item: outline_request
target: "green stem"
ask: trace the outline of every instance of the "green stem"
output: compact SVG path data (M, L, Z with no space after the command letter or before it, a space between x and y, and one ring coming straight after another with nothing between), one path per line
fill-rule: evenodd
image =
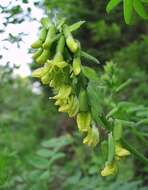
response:
M144 144L148 146L148 142L138 131L134 128L132 128L132 132L134 133L136 137L140 139Z
M68 26L65 24L64 24L63 28L63 32L65 36L66 39L70 34L71 36L71 33Z
M134 154L137 158L138 159L143 162L147 164L148 164L148 158L147 158L139 152L130 144L126 141L127 140L122 139L122 143L127 147L130 152Z

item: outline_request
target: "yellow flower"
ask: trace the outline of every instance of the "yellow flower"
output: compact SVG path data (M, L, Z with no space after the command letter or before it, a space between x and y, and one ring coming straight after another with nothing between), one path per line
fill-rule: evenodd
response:
M59 90L58 94L57 95L52 98L54 99L67 99L71 93L72 89L72 87L68 85L63 85Z
M43 74L44 68L42 67L37 69L32 72L32 76L37 78L41 78Z
M47 62L44 66L37 69L32 72L32 76L35 77L40 78L49 73L50 73L51 67L50 61L47 61Z
M116 144L115 149L115 153L118 157L122 157L130 155L130 153L127 149L123 148L122 147L120 144Z
M116 162L112 162L111 164L106 163L105 167L104 168L101 172L101 175L104 176L115 175L117 173L118 169Z
M69 115L69 117L73 117L78 113L79 109L79 101L77 97L78 96L72 96L72 98L68 100L70 100L69 105L70 105L68 111L67 111Z
M91 146L95 147L99 141L99 133L98 129L94 126L91 126L93 127L89 129L88 132L87 136L83 139L83 143L85 144L89 144L87 145Z
M62 69L67 66L68 66L68 63L64 61L63 56L60 52L57 52L53 60L53 64L54 68L55 66L61 69Z

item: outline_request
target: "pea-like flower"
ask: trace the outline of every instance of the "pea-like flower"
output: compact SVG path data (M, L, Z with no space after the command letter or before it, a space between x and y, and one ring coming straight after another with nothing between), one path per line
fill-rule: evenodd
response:
M56 100L61 99L67 99L68 98L72 91L72 87L68 85L63 85L59 90L58 94L57 95L52 98L54 99L58 99Z
M130 154L130 153L127 149L123 148L120 144L116 144L115 148L115 152L116 156L120 157L129 156Z
M115 161L112 161L114 162L107 164L109 163L106 163L104 168L101 172L101 175L104 176L115 175L117 173L118 169L117 165Z
M91 127L93 128L89 128L87 136L83 139L83 143L88 145L91 146L95 147L98 143L99 141L99 133L98 129L94 126Z

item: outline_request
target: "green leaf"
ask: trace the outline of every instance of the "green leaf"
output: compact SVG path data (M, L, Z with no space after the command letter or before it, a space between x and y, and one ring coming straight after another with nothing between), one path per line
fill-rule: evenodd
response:
M148 14L147 14L143 5L141 1L139 0L133 0L133 4L134 8L138 15L142 17L144 19L148 19Z
M38 155L45 158L50 158L54 153L55 152L45 149L41 149L37 151L37 155Z
M113 9L123 0L110 0L108 4L107 5L106 10L109 14L112 10Z
M132 79L128 79L127 81L123 83L119 86L116 88L115 92L119 92L120 91L124 88L128 86L130 83L131 85Z
M83 57L87 60L94 62L92 63L100 64L100 61L96 58L89 54L84 51L82 51L80 52L82 57Z
M51 159L50 158L49 165L53 164L54 161L55 163L55 161L60 159L66 156L65 155L65 154L61 152L56 153Z
M135 125L140 126L138 125L146 124L147 126L148 122L148 118L146 118L141 120Z
M42 172L43 171L37 170L32 171L31 174L30 172L28 177L27 175L28 178L26 179L33 182L37 182L39 177L40 177L40 176Z
M84 25L85 21L80 21L78 22L77 22L69 26L70 33L71 32L72 32L80 28L83 23Z
M117 113L119 109L120 108L116 106L116 107L113 108L106 116L106 118L108 118L112 116L116 113Z
M35 157L33 157L30 161L29 159L29 163L35 167L39 169L47 169L49 166L49 161L43 158Z
M103 127L107 128L106 127L100 116L102 113L102 97L101 90L103 89L100 89L97 83L93 81L91 81L88 83L87 92L88 96L89 104L91 108L91 113L94 120L99 126Z
M133 0L123 0L124 15L124 17L126 24L130 24L131 22L132 15L133 9Z
M66 20L66 18L62 18L62 19L58 21L57 25L57 29L60 30L61 30L63 25L65 24Z
M60 138L53 138L49 140L43 142L42 145L43 147L57 149L57 150L63 147L72 143L73 141L72 137L71 136L67 134L67 135L59 137Z
M148 0L142 0L142 3L148 3Z
M95 80L98 81L98 76L94 69L90 68L86 66L82 66L82 71L85 76L89 79L91 80Z
M42 180L48 180L50 176L50 174L48 170L44 172L40 175L39 179Z

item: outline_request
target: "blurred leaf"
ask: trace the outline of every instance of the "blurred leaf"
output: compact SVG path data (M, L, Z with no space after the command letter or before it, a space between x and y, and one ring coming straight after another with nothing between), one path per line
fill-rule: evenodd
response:
M107 5L106 9L109 14L112 10L113 9L123 0L110 0Z
M86 77L90 80L94 80L97 81L98 80L98 76L94 69L90 69L92 68L86 66L82 66L82 71L85 76Z
M144 7L144 6L140 0L133 0L133 4L134 8L139 16L140 16L144 19L148 19L148 15Z
M47 169L49 166L49 161L45 159L37 157L32 157L29 161L30 164L35 167L39 169Z
M38 155L45 158L50 158L54 153L54 152L47 149L41 149L37 151L37 155Z
M78 22L77 22L69 26L69 30L72 32L80 28L83 23L84 25L85 21L80 21Z
M133 10L133 2L128 0L123 0L124 12L124 17L126 24L130 24L131 22Z

